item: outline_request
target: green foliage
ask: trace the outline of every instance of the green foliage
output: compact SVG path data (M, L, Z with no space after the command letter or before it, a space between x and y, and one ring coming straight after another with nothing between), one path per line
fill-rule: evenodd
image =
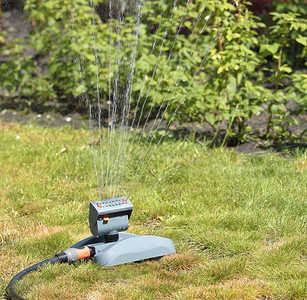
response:
M271 25L263 36L258 34L265 26L249 9L250 2L237 0L233 4L226 0L190 1L177 0L171 1L156 0L150 1L131 0L126 2L99 0L48 0L44 1L26 0L25 7L34 26L29 36L22 41L5 42L5 35L1 34L0 40L4 46L0 47L1 54L4 58L0 66L0 78L6 95L22 97L28 104L35 103L47 104L49 100L59 99L75 107L80 100L85 98L94 108L92 117L96 118L95 111L111 110L109 103L118 108L118 119L123 118L126 125L130 119L134 125L148 121L166 119L168 125L174 120L205 122L211 125L216 134L220 134L221 124L228 124L224 142L235 144L243 142L254 132L247 121L265 111L269 116L269 120L260 136L273 139L297 138L288 129L293 125L299 125L294 115L306 112L306 74L304 66L298 65L307 55L306 20L306 5L296 0L291 4L274 1ZM293 112L286 107L292 98L297 104ZM98 14L100 5L108 12L103 16ZM129 116L125 105L131 109ZM29 55L29 49L35 54ZM107 11L111 4L112 10Z
M28 49L28 45L24 45L19 41L15 41L15 43L5 43L4 46L0 47L0 54L5 63L0 63L0 80L3 88L7 89L5 94L10 94L16 97L19 95L24 95L29 106L34 99L39 103L44 103L55 95L48 81L48 77L44 75L36 62L31 55L24 55L24 50ZM5 42L5 32L0 37L0 41Z
M143 52L140 52L137 60L135 73L137 74L133 88L133 100L137 99L141 105L136 106L140 107L144 104L147 110L150 111L154 105L152 116L160 117L164 115L167 120L171 120L175 111L181 106L189 109L186 111L181 109L181 114L176 117L182 119L193 118L196 113L196 107L201 101L200 96L203 92L201 80L205 77L200 74L195 75L199 68L203 58L209 47L208 42L209 38L203 34L212 12L205 10L205 5L198 1L187 5L185 1L179 1L174 7L172 1L166 8L163 0L146 2L143 12L146 23L149 22L145 31L141 32L140 39L140 47ZM152 36L148 34L154 27L158 27ZM191 33L187 37L179 31L186 31ZM152 46L153 37L156 42L155 46ZM163 111L157 111L160 105ZM163 114L165 107L169 108ZM152 9L152 4L155 8L154 12Z
M208 103L207 99L214 99L209 105L210 110L205 113L205 117L209 123L213 126L225 119L229 123L227 135L233 137L240 142L246 140L248 134L251 129L246 123L251 117L259 113L264 109L261 106L264 96L264 89L260 82L261 78L258 77L259 70L259 66L264 60L255 49L259 43L255 29L265 26L259 20L248 11L244 1L240 2L237 7L231 6L225 0L223 5L221 0L220 5L217 9L217 13L219 17L215 18L216 27L212 29L215 34L219 31L216 47L211 50L208 64L209 74L208 85L204 91L205 99L204 103Z
M296 137L291 132L289 128L292 125L298 125L298 120L293 116L306 112L306 103L307 99L306 92L306 75L303 71L294 72L290 65L288 65L285 58L287 51L291 51L294 41L302 47L302 52L301 57L307 53L307 38L306 33L307 27L307 23L306 19L301 18L299 14L290 12L284 13L273 12L272 15L274 23L271 27L270 35L265 38L260 48L260 52L265 58L270 57L270 61L269 68L264 68L270 75L266 77L266 81L274 84L274 89L267 89L266 93L269 118L266 133L267 137L278 139L283 139ZM298 106L294 111L294 115L291 110L286 108L288 103L291 99L295 99Z
M273 0L273 10L279 13L289 13L287 12L297 13L302 15L306 15L307 13L307 6L305 2L305 1L298 0L284 1L277 0Z
M26 2L25 9L30 12L29 18L34 18L37 24L37 30L31 35L31 43L37 52L42 55L48 57L49 79L53 84L54 89L60 97L64 95L71 98L75 98L87 92L92 101L96 95L96 86L98 80L101 93L106 92L108 77L108 64L106 63L108 55L108 36L109 34L107 25L100 22L98 17L91 8L86 0L74 1L44 1L40 3L34 0ZM101 55L96 57L93 49L96 49Z

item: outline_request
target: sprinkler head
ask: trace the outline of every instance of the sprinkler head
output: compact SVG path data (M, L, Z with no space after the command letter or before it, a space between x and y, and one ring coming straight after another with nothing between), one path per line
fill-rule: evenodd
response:
M117 241L119 237L118 232L128 230L128 221L131 215L133 208L133 206L129 199L125 197L117 197L119 198L114 198L90 203L90 210L89 217L90 229L93 235L97 237L100 236L104 236L105 242L112 242Z

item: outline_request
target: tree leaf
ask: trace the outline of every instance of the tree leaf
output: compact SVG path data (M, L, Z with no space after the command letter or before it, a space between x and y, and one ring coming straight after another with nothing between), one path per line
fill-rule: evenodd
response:
M296 38L296 41L301 44L305 46L306 48L307 44L307 37L304 37L300 35L299 38Z

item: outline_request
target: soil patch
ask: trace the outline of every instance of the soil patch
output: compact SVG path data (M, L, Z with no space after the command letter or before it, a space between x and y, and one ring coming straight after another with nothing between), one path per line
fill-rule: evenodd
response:
M88 128L89 122L88 118L78 113L66 115L64 116L58 113L52 112L42 114L30 113L25 114L17 111L9 110L2 110L0 113L0 121L10 123L33 124L44 127L50 127L71 126L76 129L81 128ZM226 124L222 124L220 128L221 134L218 136L214 136L214 133L211 127L207 123L201 124L197 123L179 124L173 123L169 129L170 133L178 139L184 139L190 136L201 142L205 140L209 141L215 138L214 145L219 145L223 140L226 130ZM229 147L243 153L261 153L269 151L278 152L287 149L291 151L296 148L303 148L307 149L307 143L302 142L300 143L296 143L267 141L261 140L250 140L238 145L233 147ZM264 112L258 116L256 116L249 121L250 125L254 127L254 131L264 132L268 116ZM145 127L145 132L149 132L155 130L162 130L166 127L166 122L158 122L150 121ZM291 131L298 135L307 129L307 116L298 118L302 125L303 126L292 126Z
M52 112L41 114L30 113L24 114L16 111L8 110L2 110L0 113L0 121L5 122L15 122L23 124L33 124L44 127L58 127L67 125L73 127L77 129L79 128L83 128L88 126L88 120L81 115L77 113L72 115L68 115L64 116L58 113Z

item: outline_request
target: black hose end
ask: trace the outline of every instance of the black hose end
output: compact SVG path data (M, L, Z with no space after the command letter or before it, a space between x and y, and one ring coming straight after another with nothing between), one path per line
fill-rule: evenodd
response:
M68 262L68 257L66 253L64 252L58 254L56 256L54 256L58 258L59 262L63 263Z

